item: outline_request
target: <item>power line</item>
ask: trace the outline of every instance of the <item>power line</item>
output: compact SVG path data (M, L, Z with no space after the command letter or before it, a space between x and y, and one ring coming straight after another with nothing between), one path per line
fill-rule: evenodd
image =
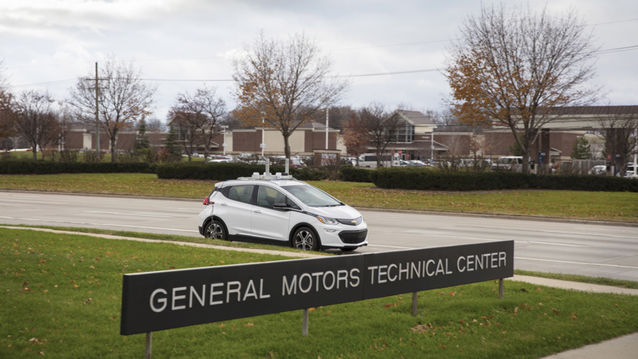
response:
M421 73L436 72L441 71L441 68L430 68L426 69L422 69L404 70L383 72L356 74L338 75L330 76L334 78L351 78L368 77L387 76L407 74ZM169 78L140 78L140 80L158 82L232 82L235 80L222 78L212 79L191 79ZM596 51L595 53L602 55L638 50L638 44L626 46L604 49ZM74 79L61 79L42 82L16 85L11 86L14 87L22 87L44 85L70 81L76 80Z
M396 75L416 73L437 72L441 70L440 68L431 68L429 69L422 69L408 70L388 72L368 73L362 74L340 75L336 75L332 77L339 78L347 78L366 77L383 76Z
M148 81L163 82L231 82L235 80L231 79L180 79L160 78L141 78L140 80Z
M606 49L600 50L595 53L602 54L610 54L614 53L625 52L638 49L638 45L632 45L628 46L620 47Z

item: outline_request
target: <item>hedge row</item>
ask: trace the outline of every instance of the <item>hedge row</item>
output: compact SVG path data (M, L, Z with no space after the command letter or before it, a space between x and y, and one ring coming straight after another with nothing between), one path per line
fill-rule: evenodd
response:
M163 179L187 179L210 180L226 180L244 176L250 176L255 172L263 173L265 165L257 165L238 163L217 163L213 164L193 163L171 163L169 164L162 164L157 166L156 171L158 178Z
M214 180L226 180L244 176L250 176L255 172L263 173L265 169L265 165L255 165L236 163L217 163L213 164L191 163L175 163L158 165L156 171L159 178L166 179L191 179ZM333 168L307 168L294 168L290 169L290 173L297 179L302 180L321 180L330 178L335 169ZM362 182L371 182L370 175L373 171L351 167L352 166L344 166L339 169L338 178L343 181ZM270 173L284 172L284 166L270 166Z
M0 174L45 174L68 173L111 173L115 172L120 173L126 172L133 173L151 173L155 171L155 166L145 162L131 162L133 163L119 162L114 163L108 162L65 162L43 161L17 160L2 160L0 163Z
M486 190L515 189L544 189L567 190L600 191L619 191L638 192L638 179L632 179L604 176L558 175L539 175L504 172L447 172L428 169L406 168L382 168L371 173L372 181L377 187L384 188L427 190L444 190L463 191Z
M431 169L397 167L372 170L343 166L338 171L338 178L343 181L360 182L373 182L377 187L403 189L468 191L483 190L518 189L548 189L602 191L621 191L638 192L638 179L632 179L604 176L552 175L527 175L519 173L501 172L450 172ZM141 173L156 173L160 179L180 179L225 180L246 176L251 176L254 172L263 173L265 166L239 163L217 163L213 164L195 163L174 163L155 165L144 162L121 163L53 162L54 161L2 160L0 164L0 174L31 174L136 172ZM320 180L334 177L335 168L293 168L290 173L296 178L302 180ZM270 166L271 173L284 171L283 166Z

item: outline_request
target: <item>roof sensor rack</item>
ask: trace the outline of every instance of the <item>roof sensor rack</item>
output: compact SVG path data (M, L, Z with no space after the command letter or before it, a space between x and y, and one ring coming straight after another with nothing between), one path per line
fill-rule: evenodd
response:
M264 174L260 174L257 172L253 172L253 174L249 177L239 177L238 180L295 180L295 178L291 175L287 173L284 173L278 172L274 174L267 172L262 173Z

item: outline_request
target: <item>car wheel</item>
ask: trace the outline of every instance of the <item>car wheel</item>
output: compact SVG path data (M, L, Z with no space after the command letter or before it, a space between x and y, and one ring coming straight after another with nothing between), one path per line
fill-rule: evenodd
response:
M213 219L206 224L204 231L204 236L207 238L225 240L227 240L228 236L224 224L221 220L217 219Z
M313 230L308 227L301 227L296 229L293 235L292 240L292 247L303 250L317 250L319 246L318 239Z

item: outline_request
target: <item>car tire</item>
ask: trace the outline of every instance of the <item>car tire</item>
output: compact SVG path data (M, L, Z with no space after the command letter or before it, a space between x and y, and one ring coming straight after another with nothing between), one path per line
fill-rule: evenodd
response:
M312 229L306 226L302 226L295 230L291 239L291 243L293 248L304 250L309 250L316 251L319 247L319 241L318 237Z
M206 225L204 229L204 237L212 239L228 240L228 236L226 228L224 224L221 220L215 218L209 221Z

